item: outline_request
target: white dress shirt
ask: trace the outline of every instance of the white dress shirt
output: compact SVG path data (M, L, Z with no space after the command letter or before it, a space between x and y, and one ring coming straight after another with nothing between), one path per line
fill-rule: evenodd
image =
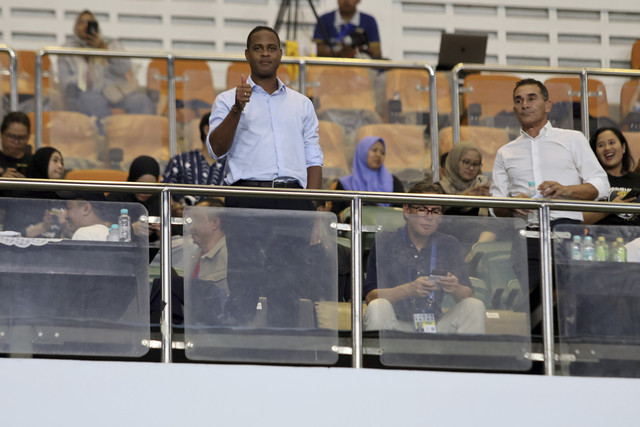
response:
M253 180L270 181L280 177L294 177L304 189L307 185L307 167L323 165L323 155L319 143L318 120L311 102L308 98L287 87L278 79L278 88L273 94L269 94L249 78L247 82L252 86L252 94L242 113L231 148L225 155L216 156L208 142L209 153L216 159L227 156L227 168L224 182L229 185L241 180ZM212 107L209 135L225 119L235 102L235 88L219 94Z
M604 198L609 192L609 184L606 173L602 168L583 134L577 131L555 128L548 121L537 137L533 138L521 130L519 137L499 149L493 169L493 181L490 192L493 197L513 197L521 193L527 193L529 181L534 181L536 186L545 181L555 181L565 186L590 183L598 190L598 198ZM559 211L551 210L551 219L565 218L582 220L582 212Z

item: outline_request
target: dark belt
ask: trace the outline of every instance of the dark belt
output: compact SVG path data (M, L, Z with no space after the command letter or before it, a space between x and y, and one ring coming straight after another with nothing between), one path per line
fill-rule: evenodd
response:
M232 186L262 187L275 188L302 188L298 181L294 180L276 180L270 181L246 180L239 180L232 184Z

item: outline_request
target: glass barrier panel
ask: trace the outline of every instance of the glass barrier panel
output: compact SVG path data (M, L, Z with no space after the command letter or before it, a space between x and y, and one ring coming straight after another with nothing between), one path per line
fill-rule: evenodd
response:
M143 343L149 340L148 234L145 219L148 214L141 204L75 200L52 200L17 198L0 198L0 217L2 226L0 236L0 352L9 353L64 355L140 357L149 350ZM121 209L127 209L133 232L130 241L107 241L109 230L107 225L118 224Z
M4 117L10 110L11 77L10 72L10 56L8 52L4 51L0 51L0 102L0 117Z
M382 364L389 366L461 368L496 370L527 370L532 366L528 356L531 346L529 315L526 245L520 231L524 229L524 222L518 219L442 216L442 207L411 205L402 213L380 214L377 219L382 232L376 234L375 245L371 248L364 288L369 303L364 318L364 329L368 335L378 333ZM386 215L404 216L405 224L392 232L398 223Z
M337 306L338 278L336 216L326 212L272 210L208 207L187 207L184 211L184 260L185 300L184 309L186 356L195 360L308 364L329 365L337 361L338 329L338 315L336 310L324 316L322 324L316 321L316 305Z
M637 377L640 365L640 286L638 280L640 273L640 226L593 225L589 226L573 225L560 225L554 228L554 260L557 301L559 345L561 372L566 375L591 376ZM633 214L618 214L626 216L619 221L633 221Z

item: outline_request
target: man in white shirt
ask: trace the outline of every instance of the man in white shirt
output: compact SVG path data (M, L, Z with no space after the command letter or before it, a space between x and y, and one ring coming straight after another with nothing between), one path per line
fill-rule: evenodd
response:
M606 173L600 165L583 134L577 131L552 127L547 117L552 107L546 87L540 82L534 79L525 79L517 82L513 94L514 112L522 127L519 137L499 149L493 169L493 181L490 192L493 197L505 197L530 198L527 193L529 182L533 180L541 198L558 199L593 200L604 197L609 191L609 184ZM530 308L533 314L539 307L540 295L539 288L540 268L539 239L527 239L528 275L530 294ZM582 212L552 211L550 215L552 227L560 223L570 223L579 224L582 220ZM493 208L495 216L510 216L527 215L521 209ZM514 269L521 282L525 279L520 266L514 263ZM532 326L536 326L536 320L533 315L531 321Z
M74 232L72 236L72 240L107 241L107 237L109 232L108 223L103 220L95 209L91 202L84 200L69 200L67 203L67 220L71 228Z

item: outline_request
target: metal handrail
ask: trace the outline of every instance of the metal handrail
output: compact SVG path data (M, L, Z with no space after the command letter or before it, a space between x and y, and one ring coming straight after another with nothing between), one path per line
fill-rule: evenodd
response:
M551 264L551 243L550 210L594 211L607 212L631 212L640 214L640 206L621 203L497 198L453 195L340 191L330 190L316 190L249 188L224 186L208 187L179 184L159 184L58 180L42 180L8 178L0 180L0 188L67 190L161 193L161 241L162 253L161 262L163 299L167 305L163 311L163 321L161 326L162 342L162 362L171 363L172 340L170 323L171 315L170 307L171 293L170 275L171 261L170 230L170 202L172 194L192 194L216 196L239 195L243 196L297 198L324 200L350 200L353 214L351 222L352 264L352 363L354 368L361 368L363 352L362 337L362 263L361 251L362 240L361 205L366 202L408 203L417 202L460 206L499 207L529 209L539 209L540 217L541 283L543 319L543 337L545 374L554 375L554 357Z
M172 157L177 153L176 128L175 77L174 66L175 60L202 60L216 62L246 62L244 55L204 54L189 54L157 53L75 48L45 47L36 54L36 118L35 131L36 149L42 147L42 123L44 110L42 80L42 59L43 55L91 56L142 59L167 59L168 90L169 132L170 153ZM306 93L306 78L307 66L320 65L329 66L364 67L380 69L424 69L429 76L430 106L430 136L432 153L438 153L437 89L435 69L428 64L413 62L403 62L376 60L345 59L306 57L283 57L281 63L299 65L298 78L301 93ZM435 181L439 178L439 159L438 155L432 155L432 167Z
M10 59L9 64L10 88L10 107L11 111L18 111L18 86L17 79L18 81L17 70L17 56L14 50L8 46L4 44L0 44L0 52L5 52L9 55Z

